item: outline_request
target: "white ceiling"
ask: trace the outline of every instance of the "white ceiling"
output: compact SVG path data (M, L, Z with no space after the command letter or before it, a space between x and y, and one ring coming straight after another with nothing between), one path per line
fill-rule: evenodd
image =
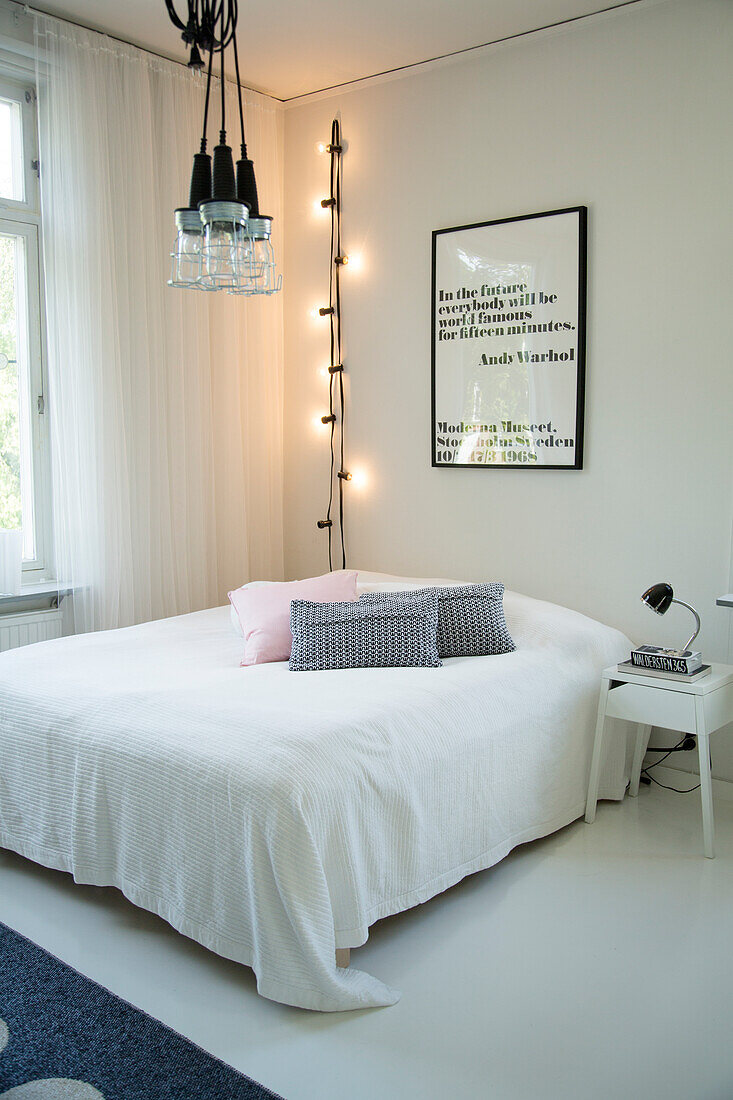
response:
M629 0L367 0L261 0L258 4L240 0L238 39L242 82L283 100L589 14L613 6L623 6ZM168 56L180 59L187 57L179 32L169 20L163 0L40 0L37 7L114 35ZM174 0L180 16L187 10L186 0Z

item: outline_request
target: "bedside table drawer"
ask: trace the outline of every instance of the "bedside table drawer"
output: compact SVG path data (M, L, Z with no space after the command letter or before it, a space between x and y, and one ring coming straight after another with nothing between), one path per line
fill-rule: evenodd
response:
M606 709L607 716L631 721L637 723L667 728L688 733L696 733L695 697L681 692L671 692L666 690L626 683L614 688L609 691Z

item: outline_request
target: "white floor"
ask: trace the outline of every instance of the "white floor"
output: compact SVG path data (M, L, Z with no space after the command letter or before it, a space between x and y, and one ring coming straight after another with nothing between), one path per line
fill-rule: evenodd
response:
M319 1014L287 1008L257 997L252 972L219 959L173 932L160 920L135 909L114 891L75 886L67 875L43 870L6 852L0 852L0 919L107 987L290 1100L445 1100L473 1097L495 1100L603 1100L620 1097L673 1100L731 1100L733 1091L733 803L716 802L717 859L702 858L699 796L643 788L638 799L600 805L595 825L578 822L554 836L518 850L497 867L477 875L423 907L381 923L351 960L402 990L402 1001L394 1007L357 1013Z

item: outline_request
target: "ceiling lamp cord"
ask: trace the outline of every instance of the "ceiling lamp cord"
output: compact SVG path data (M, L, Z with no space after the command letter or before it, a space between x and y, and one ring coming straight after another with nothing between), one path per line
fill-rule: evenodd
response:
M220 143L225 145L226 139L226 111L225 80L225 50L223 45L221 49L220 70L221 115ZM222 3L221 14L221 40L223 43L224 35L224 6Z
M198 216L198 203L212 194L212 173L211 156L207 151L207 134L212 72L213 49L210 53L207 76L202 133L199 153L195 154L190 184L188 213Z
M221 125L219 135L219 144L214 148L212 200L220 202L235 202L237 198L233 161L231 148L226 144L225 50L224 46L225 36L224 3L221 7L220 61ZM223 215L215 219L222 224L228 220L230 213L235 217L234 213L227 210L215 213Z
M233 45L240 123L241 144L240 149L240 158L237 163L237 193L239 201L244 202L249 208L249 218L253 219L260 218L257 188L253 163L247 156L247 152L242 95L238 57L237 39L234 35Z
M187 6L188 10L185 24L177 15L174 0L164 0L171 21L182 32L181 37L186 45L192 47L188 67L199 70L205 67L200 51L206 52L228 46L235 31L238 13L238 0L226 5L224 0L188 0ZM222 36L218 42L215 33L216 22L222 19ZM224 25L224 15L226 15L226 25Z

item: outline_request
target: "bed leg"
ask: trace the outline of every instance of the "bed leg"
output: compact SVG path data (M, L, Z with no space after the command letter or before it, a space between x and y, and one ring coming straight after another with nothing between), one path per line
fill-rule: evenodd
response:
M336 957L336 965L340 968L348 968L350 964L350 949L346 948L347 949L336 949L335 953Z

